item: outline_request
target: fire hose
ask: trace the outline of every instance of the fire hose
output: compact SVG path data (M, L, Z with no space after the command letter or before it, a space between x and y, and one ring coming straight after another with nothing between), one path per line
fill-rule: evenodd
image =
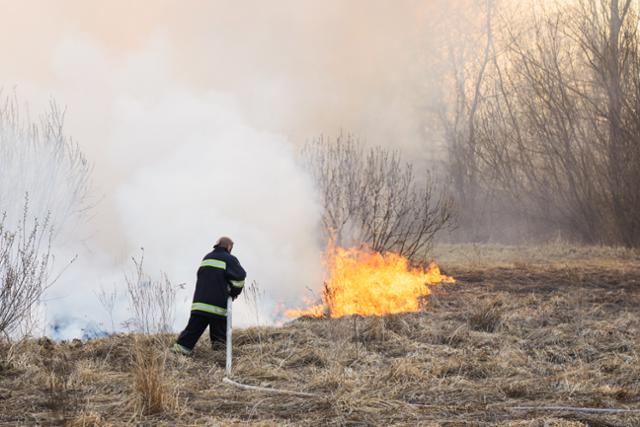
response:
M311 393L294 391L249 385L238 382L231 379L232 373L232 339L233 335L232 318L232 298L228 296L227 307L227 318L226 341L226 352L225 375L222 382L244 389L266 392L293 395L304 397L313 397L318 395Z

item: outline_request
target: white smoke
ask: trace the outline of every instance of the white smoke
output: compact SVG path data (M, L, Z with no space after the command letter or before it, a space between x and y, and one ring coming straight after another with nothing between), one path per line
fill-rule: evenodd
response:
M249 273L249 280L256 280L271 302L265 306L266 310L273 309L274 303L290 301L316 282L319 258L316 241L319 208L314 199L314 192L308 177L297 164L292 148L282 136L258 131L249 127L227 99L215 94L196 96L181 92L171 92L147 105L131 98L126 101L132 108L123 112L118 137L125 141L127 135L137 135L136 150L154 150L155 146L173 146L163 154L155 156L138 169L129 181L117 190L117 205L128 242L138 242L145 247L150 267L164 270L175 280L192 283L200 260L220 235L230 235L236 241L235 252ZM250 314L240 307L241 320L248 320ZM147 134L143 129L148 126L155 126L155 132ZM262 313L262 318L273 318L273 313Z
M234 252L248 272L247 284L255 280L264 293L258 318L271 322L277 319L276 305L296 302L311 288L316 288L321 276L318 226L320 210L310 178L297 162L294 148L283 135L254 128L247 121L233 94L194 90L180 85L172 75L163 40L157 39L123 61L112 61L100 47L81 37L65 40L57 50L53 60L59 80L56 90L48 93L68 106L67 132L73 135L95 166L95 189L103 195L91 218L67 231L63 244L55 247L59 261L79 256L47 294L45 310L49 333L61 339L81 336L94 329L109 329L110 318L98 301L96 294L101 288L117 288L119 295L114 313L116 327L132 315L127 309L124 274L131 266L130 257L138 254L140 246L145 248L145 269L153 275L165 271L174 284L186 283L185 290L178 293L175 330L182 328L187 317L199 262L220 235L229 235L236 241ZM240 298L233 314L238 325L250 325L258 316ZM91 110L73 116L88 96L94 97Z

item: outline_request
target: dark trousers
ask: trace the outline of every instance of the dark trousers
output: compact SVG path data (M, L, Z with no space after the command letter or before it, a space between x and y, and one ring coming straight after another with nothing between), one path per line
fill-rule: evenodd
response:
M178 335L177 343L192 350L208 325L212 347L215 350L224 348L226 341L226 318L222 317L210 317L192 312L186 328Z

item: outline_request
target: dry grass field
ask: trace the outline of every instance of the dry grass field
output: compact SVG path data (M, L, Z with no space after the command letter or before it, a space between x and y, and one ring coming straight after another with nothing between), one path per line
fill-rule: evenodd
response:
M245 390L222 383L224 354L210 351L207 339L200 341L191 359L166 352L173 337L120 335L92 341L53 342L45 338L0 346L0 425L61 425L76 426L145 425L152 426L213 425L400 425L443 426L640 426L640 413L595 414L566 411L516 410L514 406L561 406L640 409L640 254L632 251L603 248L578 248L560 244L534 248L514 248L479 246L439 246L433 252L445 271L459 279L456 284L437 287L421 313L374 318L300 319L279 327L253 328L235 331L235 379L244 383L315 394L310 397Z

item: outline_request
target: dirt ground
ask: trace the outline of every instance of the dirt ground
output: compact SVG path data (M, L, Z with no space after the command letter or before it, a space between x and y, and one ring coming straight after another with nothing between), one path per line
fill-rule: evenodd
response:
M300 319L281 327L252 328L236 331L234 378L242 383L310 393L314 396L298 396L240 389L222 382L224 353L210 351L208 339L200 340L193 357L178 356L165 351L173 337L121 335L87 342L53 342L45 338L0 346L0 425L149 425L391 425L464 426L640 426L640 411L635 414L592 414L567 411L517 410L518 406L557 406L640 409L640 256L637 252L607 248L576 248L560 245L541 248L439 247L433 252L447 274L455 275L459 282L437 288L422 312L381 318Z

